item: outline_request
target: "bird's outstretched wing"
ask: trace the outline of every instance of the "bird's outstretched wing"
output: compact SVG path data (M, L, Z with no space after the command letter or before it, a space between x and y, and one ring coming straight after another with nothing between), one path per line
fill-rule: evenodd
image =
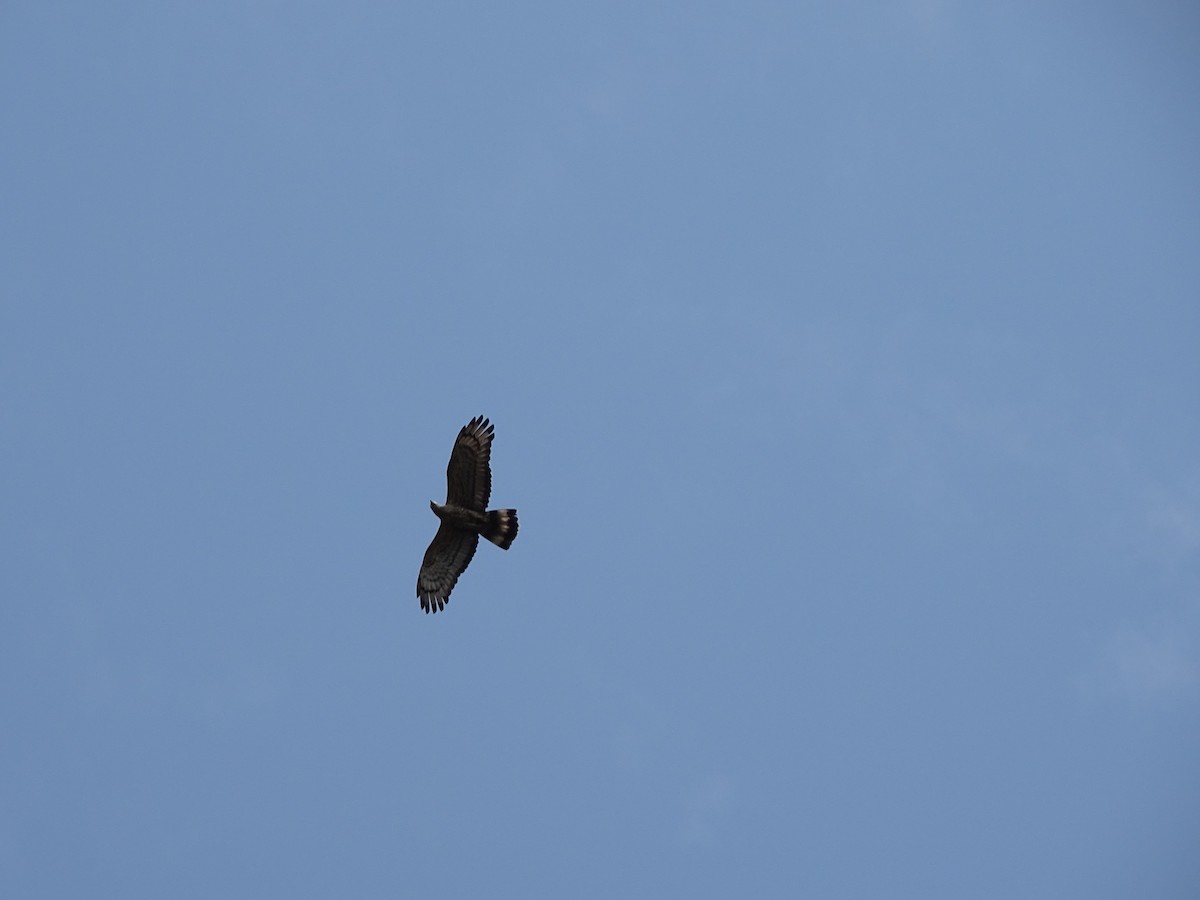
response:
M424 556L417 583L417 593L420 598L421 607L427 612L443 610L459 577L469 564L477 548L479 537L476 533L459 530L442 523Z
M476 510L480 512L486 511L491 491L490 451L495 428L485 417L477 416L461 429L455 443L447 469L447 504Z

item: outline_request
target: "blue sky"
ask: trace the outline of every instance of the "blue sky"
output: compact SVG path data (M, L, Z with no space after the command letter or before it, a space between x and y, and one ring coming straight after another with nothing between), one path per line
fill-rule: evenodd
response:
M1185 4L968 4L932 1L854 4L6 3L0 10L0 591L0 893L14 897L1197 897L1200 886L1200 182L1200 17ZM508 553L483 545L443 615L423 616L413 590L455 433L476 413L496 422L494 504L520 509L521 535Z

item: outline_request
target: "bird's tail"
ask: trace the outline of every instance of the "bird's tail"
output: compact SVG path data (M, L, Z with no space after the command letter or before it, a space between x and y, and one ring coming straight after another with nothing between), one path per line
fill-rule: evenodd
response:
M509 549L518 532L518 524L517 513L515 509L503 509L487 511L487 524L482 533L483 537L505 550Z

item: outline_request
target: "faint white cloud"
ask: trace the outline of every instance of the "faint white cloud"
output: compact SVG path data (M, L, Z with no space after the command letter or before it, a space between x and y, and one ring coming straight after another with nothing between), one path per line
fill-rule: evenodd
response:
M735 791L730 779L721 775L712 775L692 787L684 797L684 814L679 840L685 845L707 847L717 842L720 821L734 799Z
M1168 491L1159 486L1151 486L1143 492L1145 516L1157 547L1169 555L1195 556L1200 551L1200 490L1186 488L1174 491Z
M1109 541L1110 551L1128 553L1135 557L1153 593L1161 595L1154 607L1146 607L1145 598L1134 598L1127 605L1135 620L1110 631L1097 655L1099 661L1088 677L1080 680L1085 692L1141 705L1163 705L1200 697L1200 588L1195 581L1195 570L1200 558L1200 492L1196 476L1175 481L1171 488L1142 474L1124 452L1114 455L1119 462L1105 470L1111 483L1127 485L1123 490L1114 490Z
M1108 657L1115 679L1115 687L1123 696L1136 701L1163 702L1191 694L1200 682L1200 669L1196 661L1193 643L1181 627L1157 633L1128 628L1119 631L1109 650Z
M1164 707L1194 699L1200 694L1200 661L1197 636L1184 622L1179 621L1169 626L1123 626L1107 638L1092 665L1077 680L1076 685L1083 696L1094 701L1119 701L1135 705Z

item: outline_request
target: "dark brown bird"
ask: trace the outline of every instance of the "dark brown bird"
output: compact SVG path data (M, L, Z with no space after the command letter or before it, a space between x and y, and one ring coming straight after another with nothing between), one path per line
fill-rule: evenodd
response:
M454 446L447 469L447 498L444 506L431 501L430 506L440 520L440 526L423 559L417 583L416 592L426 613L443 610L459 577L467 567L475 553L480 535L505 550L510 547L518 532L518 522L516 509L487 510L491 489L490 453L495 428L486 418L477 416L461 429Z

